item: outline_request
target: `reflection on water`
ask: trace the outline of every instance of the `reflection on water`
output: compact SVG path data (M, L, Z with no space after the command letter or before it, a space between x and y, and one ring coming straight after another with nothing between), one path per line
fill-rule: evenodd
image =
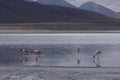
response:
M119 59L120 53L119 55L120 49L120 45L118 44L21 44L17 45L8 44L10 45L5 44L1 44L0 47L0 65L14 65L19 66L23 65L21 61L21 60L23 57L23 56L20 51L20 49L25 48L31 50L38 49L42 51L42 54L41 54L39 59L38 60L40 65L45 66L78 66L77 64L77 59L80 59L80 64L79 66L95 66L95 64L93 62L93 57L98 49L102 51L102 53L99 59L102 66L112 66L119 67L120 65L120 57ZM29 61L29 62L25 64L30 64L28 65L35 63L34 58L35 60L35 55L28 55L27 57ZM77 52L77 49L80 48L80 53Z

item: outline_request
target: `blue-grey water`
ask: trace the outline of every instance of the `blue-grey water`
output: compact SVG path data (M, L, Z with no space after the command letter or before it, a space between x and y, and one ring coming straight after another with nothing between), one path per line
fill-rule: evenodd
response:
M19 51L21 50L19 49L26 48L31 51L35 49L39 49L42 53L40 56L39 61L40 65L47 66L77 66L77 64L76 60L79 59L81 60L80 66L95 66L95 64L93 62L93 55L95 54L96 50L101 50L102 52L102 53L99 59L102 66L115 67L119 67L120 65L120 57L119 59L120 53L120 44L1 44L0 47L0 65L3 66L7 66L5 65L12 66L23 66L23 62L22 64L21 59L23 58L23 54ZM31 55L27 57L29 58L33 58L35 57ZM80 53L77 52L77 49L80 48ZM30 61L29 64L35 63L34 62L34 61Z

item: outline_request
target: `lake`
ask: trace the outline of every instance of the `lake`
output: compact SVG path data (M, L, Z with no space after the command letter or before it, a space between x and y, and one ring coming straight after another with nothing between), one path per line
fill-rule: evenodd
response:
M99 58L99 61L95 61L105 67L118 67L120 66L119 62L119 58L120 54L119 55L120 49L120 34L118 33L86 33L66 34L49 34L45 33L47 34L0 34L0 55L1 53L0 64L3 66L9 65L12 66L23 66L23 63L20 61L24 58L27 58L27 63L24 64L27 65L35 65L35 59L36 55L34 55L33 56L32 51L36 50L36 49L41 51L42 53L38 59L39 64L42 66L90 66L96 66L96 65L93 61L93 57L97 52L95 51L99 50L102 53ZM21 49L26 49L29 51L29 55L28 56L24 56L20 50ZM81 49L80 50L78 53L77 49ZM79 65L77 63L78 61Z

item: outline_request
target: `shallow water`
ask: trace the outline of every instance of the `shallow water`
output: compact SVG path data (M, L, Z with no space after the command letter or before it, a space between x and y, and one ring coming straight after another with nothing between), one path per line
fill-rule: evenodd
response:
M100 60L100 62L103 67L106 66L111 67L111 66L115 67L119 67L120 66L119 63L120 58L119 60L120 53L119 55L120 49L119 50L120 46L119 44L18 44L20 45L14 44L1 44L0 47L0 65L5 66L23 66L23 63L21 63L21 59L24 57L20 51L20 49L25 48L27 48L30 52L35 49L40 49L42 53L40 56L40 58L38 59L41 66L78 66L77 64L77 59L80 59L81 61L80 65L79 66L95 66L95 64L93 62L93 56L96 52L97 49L99 49L103 52L102 53L99 60ZM26 66L29 65L34 65L35 61L35 56L31 54L27 56L28 60L29 60L27 64L26 62ZM77 48L81 48L81 52L79 53L77 52Z
M10 67L6 67L4 68L0 68L0 80L120 80L120 68L59 68L61 67L57 68L55 67L53 68L48 68L32 67L12 67L8 68Z

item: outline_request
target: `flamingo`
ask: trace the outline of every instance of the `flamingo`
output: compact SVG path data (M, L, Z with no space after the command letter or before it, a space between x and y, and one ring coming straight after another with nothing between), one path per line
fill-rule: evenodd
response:
M77 48L77 52L80 53L80 48Z
M26 49L20 49L20 52L24 55L24 59L23 57L22 62L28 62L28 60L26 56L27 54L28 56L29 51Z
M80 65L80 59L78 57L77 61L77 65ZM80 53L80 48L77 48L77 53Z
M37 50L33 50L32 52L35 56L36 55L35 61L38 63L39 63L38 58L39 58L41 53L43 53L41 51L36 49Z
M93 57L93 63L96 64L96 67L101 67L100 63L99 58L102 53L100 50L97 50L95 55Z
M26 49L20 49L20 50L24 55L28 54L28 50Z

